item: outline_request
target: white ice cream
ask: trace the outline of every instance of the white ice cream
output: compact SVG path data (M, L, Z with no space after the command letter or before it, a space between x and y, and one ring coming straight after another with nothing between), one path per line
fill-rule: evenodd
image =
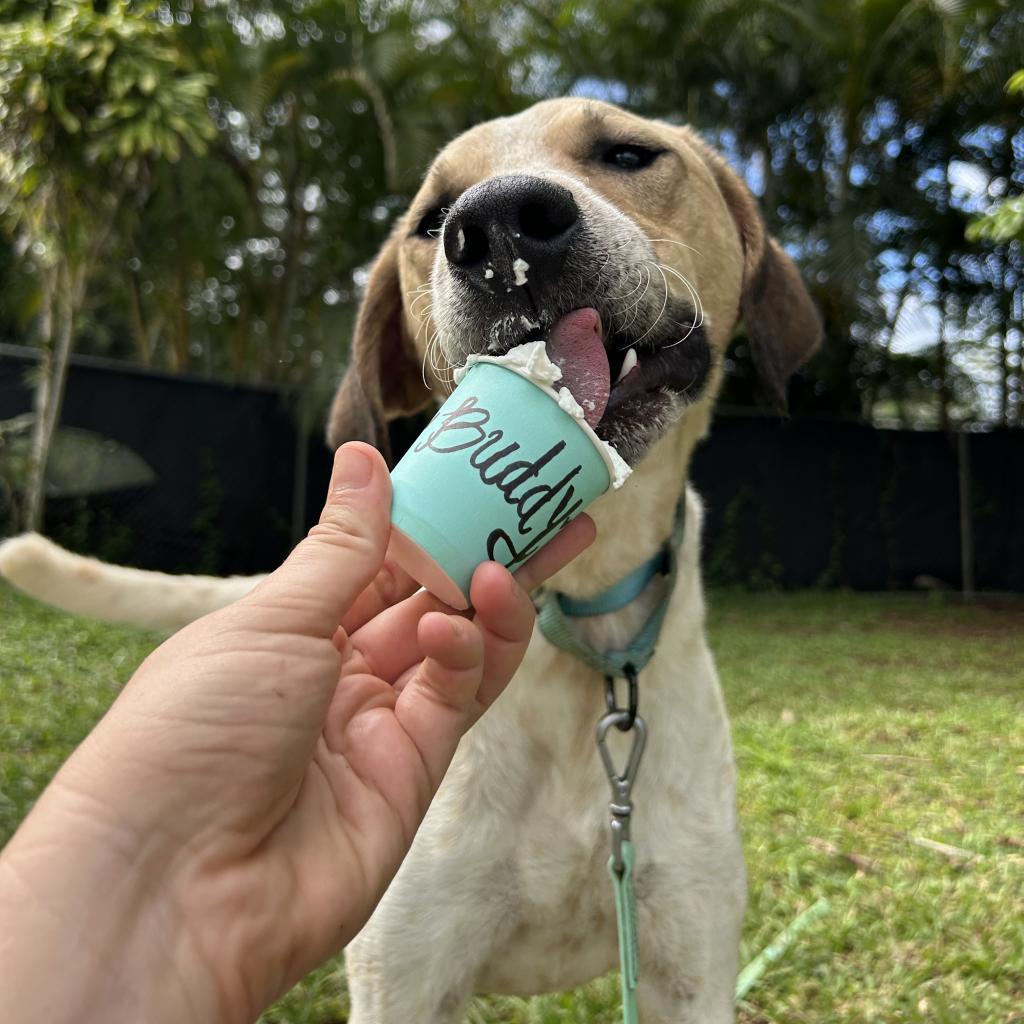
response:
M564 411L578 420L585 421L585 413L568 388L564 386L558 389L558 404Z
M465 364L454 371L454 380L457 386L473 365L482 360L506 366L515 370L537 383L550 387L561 378L561 370L547 355L545 343L542 339L519 345L511 349L504 356L482 356L475 353L470 355Z
M454 370L454 382L459 385L473 364L483 361L503 365L512 369L536 383L554 389L554 385L562 376L561 370L547 355L545 341L539 340L518 345L502 356L490 356L471 354L464 365ZM612 470L612 489L619 489L632 472L632 468L621 457L613 446L598 438L598 442L606 453ZM585 424L585 413L566 386L557 389L558 404L564 411L579 421Z
M521 258L517 258L512 265L514 276L514 284L517 286L523 286L528 281L526 271L530 269L529 263Z
M622 486L633 471L631 466L622 458L614 447L611 444L601 441L610 459L612 467L612 488L617 490Z

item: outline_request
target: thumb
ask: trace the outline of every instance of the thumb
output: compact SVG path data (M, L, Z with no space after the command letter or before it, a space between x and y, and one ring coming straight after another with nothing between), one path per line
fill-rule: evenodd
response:
M360 442L350 442L337 449L326 502L318 523L294 549L280 568L268 576L250 595L264 605L272 604L289 620L283 629L331 638L347 610L378 573L383 563L390 532L391 481L385 462L377 449Z

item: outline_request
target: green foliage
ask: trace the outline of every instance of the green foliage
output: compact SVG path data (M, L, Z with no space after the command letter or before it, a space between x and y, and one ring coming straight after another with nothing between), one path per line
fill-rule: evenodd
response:
M135 175L146 158L178 160L183 145L200 154L215 131L205 106L211 76L187 70L165 27L155 18L156 4L139 5L118 0L99 8L83 0L58 0L0 28L0 187L7 213L19 223L32 218L52 190L57 189L72 203L88 203L88 193L104 193L113 185L108 175Z
M193 572L216 575L222 571L224 538L219 523L225 495L225 489L218 473L216 464L209 449L203 449L200 455L200 468L201 476L197 509L191 524L194 545Z
M967 237L972 241L986 240L997 243L1002 243L1014 241L1024 242L1024 195L1005 200L999 204L990 212L972 222L967 228Z
M66 549L95 557L110 563L124 563L132 551L133 529L108 508L101 507L102 496L90 499L82 496L69 499L70 512L66 511L48 529L50 538Z
M7 3L9 39L51 39L18 74L20 107L47 120L42 141L70 152L87 138L90 154L127 170L76 176L110 228L105 260L91 274L77 333L87 351L233 379L280 381L325 395L347 357L347 342L366 267L439 147L473 123L516 111L538 98L571 92L614 99L641 113L694 124L720 146L760 194L769 226L800 260L825 319L828 342L793 391L793 409L873 415L897 406L920 425L973 419L1015 421L1021 398L1012 313L1023 271L1015 200L969 233L994 239L983 248L963 236L1004 182L1011 195L1021 187L1019 98L1003 89L1024 51L1024 15L999 0L956 2L801 0L795 3L597 0L508 5L492 0L419 0L337 4L332 0L112 3L100 14L85 2L55 0L48 4ZM0 333L23 331L40 299L24 288L25 273L42 257L23 243L11 269L0 263L0 295ZM928 383L887 382L906 339L898 296L947 325L943 335L913 339L914 354L927 364ZM747 353L728 356L727 402L756 402ZM88 74L73 76L75 46L81 46ZM983 384L969 394L960 382L966 373ZM38 92L47 107L42 113L27 103Z
M12 419L0 421L0 537L16 532L23 517L24 496L30 474L30 463L27 446L23 441L31 425L31 417L23 415Z
M966 234L969 240L976 241L985 240L996 243L1016 242L1024 244L1024 194L1004 200L984 215L969 223ZM1024 68L1014 73L1007 83L1006 90L1008 94L1024 96Z
M722 512L722 527L714 545L708 554L705 577L712 586L740 586L753 590L772 590L781 586L784 568L773 553L773 529L767 514L763 514L756 501L754 488L743 485L730 500ZM739 550L745 541L759 553L758 560L753 570L748 575L740 577L736 568L740 561Z
M35 398L30 474L24 528L41 529L43 517L43 484L50 445L60 415L69 357L73 348L80 312L94 275L124 217L124 202L153 163L178 160L184 144L198 154L215 131L204 106L209 76L188 72L156 15L158 6L118 0L96 5L86 0L54 0L0 26L0 224L8 228L27 272L36 278L39 308L36 342L43 352Z

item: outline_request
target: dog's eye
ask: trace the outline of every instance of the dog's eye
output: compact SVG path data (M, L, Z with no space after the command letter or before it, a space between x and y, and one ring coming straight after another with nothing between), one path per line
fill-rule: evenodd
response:
M600 154L600 161L626 171L636 171L646 168L665 151L637 144L614 144L605 148Z
M421 218L413 234L417 236L433 239L438 238L448 210L448 206L439 204L426 212Z

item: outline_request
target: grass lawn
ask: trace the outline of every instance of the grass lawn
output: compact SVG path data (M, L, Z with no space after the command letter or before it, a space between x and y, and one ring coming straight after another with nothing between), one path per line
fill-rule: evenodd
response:
M740 799L751 894L741 959L745 964L803 909L825 895L832 909L808 928L739 1007L743 1024L928 1021L944 1024L1024 1024L1024 603L964 607L914 596L804 593L789 595L712 593L709 629L731 712L740 771ZM0 843L6 840L56 767L108 705L120 685L155 642L153 635L64 616L24 600L0 584ZM616 981L607 977L578 992L529 1000L478 999L469 1018L475 1024L611 1024L617 1020ZM322 968L265 1015L266 1024L331 1024L345 1019L344 980L337 963Z

